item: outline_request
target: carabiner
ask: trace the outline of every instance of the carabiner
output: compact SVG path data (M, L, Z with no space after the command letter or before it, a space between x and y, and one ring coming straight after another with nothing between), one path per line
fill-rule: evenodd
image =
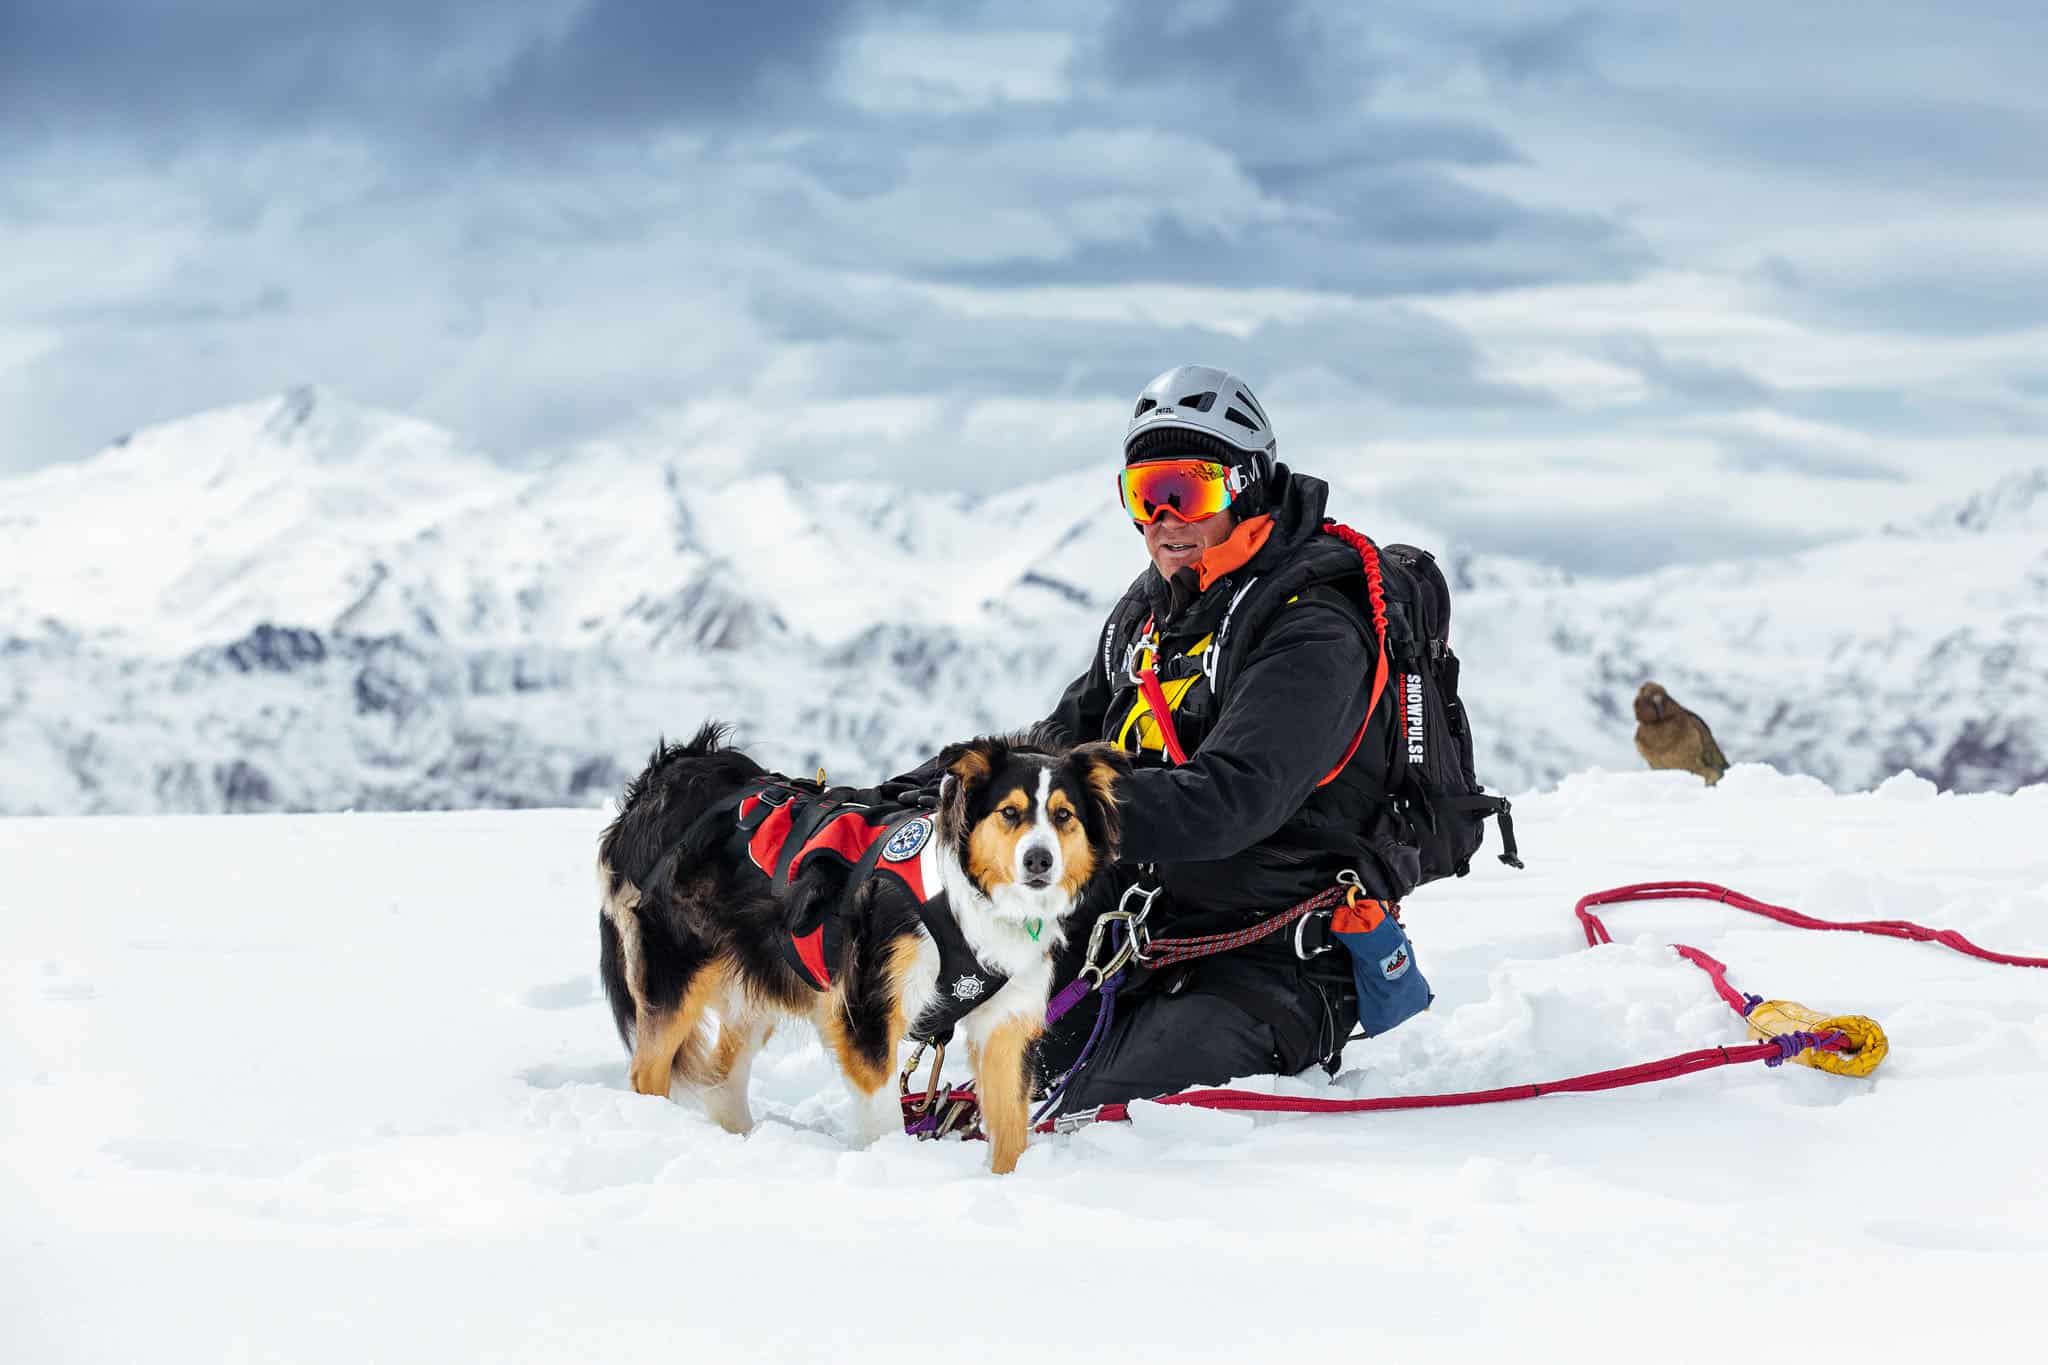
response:
M934 1055L925 1094L909 1111L920 1118L929 1112L938 1094L941 1073L945 1055L945 1044L941 1042L933 1046ZM919 1042L899 1078L899 1094L902 1101L909 1102L911 1079L927 1049L925 1043Z
M1156 634L1147 634L1131 641L1127 646L1123 661L1123 671L1130 682L1135 686L1142 686L1144 679L1136 664L1140 653L1151 653L1156 657L1158 650L1158 639Z

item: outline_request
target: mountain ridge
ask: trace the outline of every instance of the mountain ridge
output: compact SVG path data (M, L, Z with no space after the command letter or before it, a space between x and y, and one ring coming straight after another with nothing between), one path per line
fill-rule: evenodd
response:
M305 389L143 430L81 465L0 482L15 570L0 590L0 734L14 771L0 787L0 813L584 804L611 792L662 732L683 732L708 715L738 722L765 761L794 772L825 765L862 779L900 770L964 734L1016 728L1045 714L1070 676L1090 665L1102 615L1143 561L1095 472L1044 479L1001 499L754 474L715 484L662 457L598 451L535 471L506 471L433 427ZM1634 767L1627 701L1650 676L1710 718L1732 758L1763 760L1856 788L1908 766L1958 789L2012 788L2047 776L2048 562L2037 532L2048 504L2047 468L2020 472L1904 527L1786 555L1599 581L1433 541L1458 591L1455 633L1485 781L1515 792L1589 766ZM1339 470L1333 504L1369 492Z

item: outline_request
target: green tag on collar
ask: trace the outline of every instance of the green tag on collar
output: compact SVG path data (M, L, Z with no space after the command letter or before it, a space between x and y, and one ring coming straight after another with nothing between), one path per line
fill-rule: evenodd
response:
M1024 921L1024 928L1033 942L1039 942L1043 927L1043 918L1032 918Z

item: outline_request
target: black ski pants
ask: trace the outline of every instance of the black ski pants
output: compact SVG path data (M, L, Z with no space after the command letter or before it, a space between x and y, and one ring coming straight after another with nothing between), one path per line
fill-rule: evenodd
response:
M1191 1086L1220 1084L1247 1075L1296 1073L1335 1057L1356 1023L1355 1000L1343 965L1341 949L1309 964L1265 950L1246 949L1194 961L1146 976L1119 992L1113 1023L1061 1101L1059 1113L1079 1113L1105 1104L1170 1094ZM1049 1081L1072 1065L1093 1027L1100 997L1091 997L1047 1032L1039 1047L1040 1073ZM1079 952L1062 954L1060 981L1070 980L1081 965Z

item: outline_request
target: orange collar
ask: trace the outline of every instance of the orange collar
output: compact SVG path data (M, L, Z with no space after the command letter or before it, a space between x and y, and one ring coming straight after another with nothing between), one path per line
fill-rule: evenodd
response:
M1196 566L1199 589L1205 592L1215 581L1247 564L1263 547L1273 530L1271 515L1260 515L1241 522L1227 540L1206 550Z

